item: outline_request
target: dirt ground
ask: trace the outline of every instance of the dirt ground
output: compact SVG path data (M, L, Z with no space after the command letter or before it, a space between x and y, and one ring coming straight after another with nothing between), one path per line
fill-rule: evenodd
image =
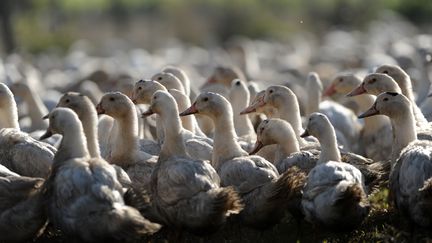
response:
M390 209L387 200L388 191L384 189L370 197L372 208L370 214L360 227L350 232L340 232L338 233L316 228L304 221L298 223L291 217L288 214L281 223L268 230L263 231L259 231L244 227L237 223L231 222L227 224L217 232L211 235L203 237L198 237L185 232L179 233L165 228L151 236L145 237L138 242L212 242L216 243L225 242L255 242L320 242L432 242L432 232L425 229L421 229L412 225ZM36 243L47 242L70 242L70 239L48 228L45 234L35 241Z

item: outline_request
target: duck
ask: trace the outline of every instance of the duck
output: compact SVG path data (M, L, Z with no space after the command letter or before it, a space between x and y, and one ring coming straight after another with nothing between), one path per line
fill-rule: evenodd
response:
M239 79L233 79L229 92L229 99L233 109L234 119L234 124L237 136L241 137L247 141L251 141L256 140L256 134L252 123L248 116L243 116L240 112L248 106L250 97L249 90L245 82Z
M169 73L173 75L179 79L182 84L184 88L184 94L189 97L191 96L191 88L189 76L187 74L183 69L177 66L169 65L167 66L165 66L162 70L163 73Z
M151 187L152 203L156 215L157 221L169 226L179 229L184 229L200 235L212 232L218 229L225 223L228 216L232 214L238 214L242 208L242 204L239 196L232 187L220 187L220 179L217 173L208 160L193 159L189 155L183 134L184 134L186 129L182 128L177 107L174 98L166 91L156 91L153 96L150 107L144 114L159 113L163 121L166 138L163 143L157 164L152 175Z
M28 114L31 120L31 127L28 128L29 131L44 130L48 127L48 123L41 118L48 113L48 111L44 104L42 100L36 92L30 89L30 87L24 82L17 82L12 84L11 84L10 88L13 94L18 97L22 98L26 105L28 110Z
M86 141L82 126L76 113L68 108L55 108L49 115L49 126L46 132L42 137L48 137L55 133L62 134L62 141L54 160L53 169L46 183L47 208L49 220L66 235L89 242L104 240L132 240L147 234L151 234L159 230L160 225L151 222L142 216L138 210L124 204L123 191L115 170L107 161L99 158L91 158L87 148Z
M99 142L97 134L98 122L97 112L94 107L91 99L87 96L80 93L74 92L67 92L61 97L56 106L57 107L61 107L68 108L74 111L78 116L83 127L86 140L87 148L92 159L93 158L102 158L100 150ZM126 188L130 187L132 183L129 177L125 171L118 165L112 164L117 173L120 183ZM104 130L105 133L112 128L108 128L110 129ZM43 118L48 118L49 113L48 115Z
M177 123L178 119L180 119L177 105L175 99L168 93L170 95L153 95L153 96L150 108L145 112L141 115L144 117L154 114L159 115L160 120L162 123L165 131L173 127L177 127ZM182 143L184 144L186 152L191 158L201 160L211 160L213 151L213 141L205 137L200 137L195 135L191 132L183 128L181 123L179 126L177 135L182 138ZM151 108L155 106L155 109Z
M301 118L300 114L300 110L296 96L290 89L284 86L280 85L272 85L267 88L262 99L254 105L247 107L243 112L256 110L257 107L271 107L277 110L278 118L284 119L290 123L296 134L296 137L301 147L317 146L316 142L310 142L300 137L303 130Z
M302 136L315 136L320 141L322 148L317 165L308 173L306 184L303 189L303 195L301 203L306 220L311 223L335 230L349 230L358 227L368 214L370 206L367 197L365 184L363 174L355 167L346 163L342 163L339 150L337 144L335 131L328 118L322 114L317 112L310 115L306 129Z
M166 72L159 72L161 73L156 73L156 74L152 76L151 80L156 81L163 85L165 88L170 89L176 89L181 91L186 94L187 93L182 83L174 74Z
M199 126L195 116L184 116L186 117L181 117L182 125L184 128L190 131L196 135L202 137L206 137L206 135L204 134ZM185 94L178 90L174 89L169 89L168 92L173 96L176 101L179 110L184 110L188 108L191 104L189 97Z
M115 164L121 167L126 171L135 187L144 188L148 189L152 172L157 160L157 156L154 156L140 149L138 134L137 114L131 100L125 95L119 92L111 92L104 94L96 108L98 114L105 114L111 116L115 120L108 139L108 154L102 154L102 157L112 164Z
M294 130L291 125L287 121L277 118L270 118L262 121L257 129L257 139L254 148L248 153L251 155L255 154L265 147L273 145L278 147L277 148L276 156L274 164L280 174L284 173L288 169L295 166L306 173L309 173L315 166L319 155L319 151L314 149L306 150L301 150Z
M349 97L358 95L366 93L371 94L376 96L383 92L387 91L400 93L405 94L409 94L405 96L408 97L413 104L413 109L416 120L416 124L419 128L423 127L428 126L428 122L422 113L420 109L416 104L413 96L410 82L406 82L399 84L389 75L385 73L373 73L364 77L362 84L348 94Z
M417 137L416 125L414 113L412 108L413 104L410 99L401 93L393 92L385 92L378 95L373 105L358 117L361 118L379 115L384 115L389 117L391 121L393 132L393 146L391 155L392 167L389 181L390 195L390 200L394 202L394 206L405 216L418 225L422 227L430 227L432 224L431 204L432 186L432 142L429 140L419 140Z
M47 217L44 208L43 185L45 180L43 178L29 177L21 176L9 170L5 166L0 166L0 234L0 241L5 242L22 242L35 239L43 233L47 224Z
M244 224L250 227L261 229L270 227L279 222L286 208L285 207L294 195L301 189L303 180L305 175L295 170L290 170L280 176L273 164L259 156L249 156L247 152L242 149L236 138L233 119L233 110L228 100L220 94L209 92L204 92L199 95L191 106L179 115L182 116L194 114L198 113L207 116L212 119L215 125L214 142L212 159L211 163L218 173L221 180L221 187L232 186L241 196L244 207L237 218Z
M22 176L45 178L48 176L53 160L56 148L44 142L38 141L26 133L21 131L18 122L18 118L17 107L12 93L8 87L4 84L0 82L0 164L5 166L14 172Z
M372 117L364 118L364 125L360 133L360 144L364 151L365 156L375 161L381 161L390 159L389 155L391 154L392 140L393 140L392 136L390 120L384 116L376 116ZM348 93L357 87L362 83L361 79L355 75L350 73L340 73L335 76L325 91L323 95L331 97L336 94L346 94ZM371 106L376 98L372 95L353 96L352 99L361 110L365 110Z
M316 111L324 114L327 116L334 127L336 132L338 143L341 146L346 150L361 153L361 147L358 143L358 140L362 127L353 111L338 103L330 100L321 101L323 94L323 86L319 75L315 72L310 72L307 77L306 87L309 95L308 102L306 108L306 114L309 115Z
M379 95L380 93L388 91L391 92L402 93L402 90L394 80L393 78L386 74L375 73L367 75L363 80L362 84L355 89L350 92L347 96L354 96L366 93L375 95ZM418 107L413 100L409 99L412 104L413 113L415 117L416 122L417 134L418 138L422 140L432 140L432 129L419 108Z

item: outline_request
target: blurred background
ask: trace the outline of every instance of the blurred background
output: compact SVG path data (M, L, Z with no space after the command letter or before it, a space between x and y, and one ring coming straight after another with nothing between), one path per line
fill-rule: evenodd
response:
M92 43L107 45L111 42L119 40L135 47L140 47L152 50L163 47L175 41L206 47L223 44L234 36L241 35L256 39L287 41L299 34L313 34L310 38L323 36L325 32L336 28L349 31L366 30L377 21L403 22L399 29L410 28L413 32L421 30L430 32L432 28L432 1L428 0L267 0L206 0L65 0L0 0L2 55L13 51L35 53L48 51L65 52L77 40L84 39Z

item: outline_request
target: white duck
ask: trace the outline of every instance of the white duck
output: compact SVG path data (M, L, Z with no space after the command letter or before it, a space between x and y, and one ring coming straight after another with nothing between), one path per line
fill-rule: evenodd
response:
M326 115L334 127L337 135L338 143L343 146L345 150L357 152L357 153L361 151L358 141L362 127L355 114L351 110L340 104L330 100L321 101L323 94L323 86L318 74L314 72L310 72L308 75L306 84L307 92L309 95L306 113L308 115L314 112L319 112Z
M137 115L132 101L125 95L118 92L111 92L104 95L97 107L98 114L107 114L115 119L114 124L109 136L108 154L101 154L109 163L121 166L128 174L133 184L138 185L141 187L148 188L152 171L157 161L157 157L151 155L141 150L139 144Z
M43 130L47 128L49 124L41 118L48 113L48 109L45 106L42 100L39 96L35 91L30 89L27 83L21 82L11 84L10 88L14 95L20 97L24 101L27 106L28 114L31 120L31 126L29 129L29 131Z
M186 94L187 93L182 83L176 76L171 73L165 72L161 72L156 74L151 78L151 80L156 81L163 85L166 89L176 89L181 91Z
M366 197L364 181L362 173L355 167L349 164L340 162L341 160L340 153L337 145L335 132L333 127L327 117L320 113L312 113L309 119L305 133L302 136L312 135L318 138L321 144L321 152L320 157L315 168L310 171L306 184L303 191L302 205L306 220L312 223L325 226L336 230L347 229L351 229L359 225L368 214L369 210L369 204Z
M364 125L360 134L360 143L364 150L364 155L376 161L391 159L390 158L392 142L392 137L390 120L384 116L375 116L375 117L364 118ZM348 93L360 85L362 81L356 76L352 74L337 74L334 78L323 94L326 96L331 96L335 94L346 94ZM360 110L365 110L371 106L376 98L372 95L353 96L352 98Z
M276 118L268 119L261 122L257 129L257 138L254 149L248 154L254 154L258 152L262 149L270 145L278 145L278 149L274 163L279 173L283 173L291 167L296 166L307 173L316 165L316 159L319 154L319 150L305 150L301 151L294 130L290 124L284 120Z
M8 169L0 165L0 242L23 242L31 240L39 236L43 231L47 223L47 217L44 209L45 205L45 201L42 194L44 179L40 178L24 177L18 175L12 172L7 170Z
M13 94L5 84L0 83L0 163L9 169L23 176L46 178L48 176L56 150L53 146L33 139L29 134L20 131L18 123L18 116L17 109Z
M348 96L353 96L365 93L376 95L378 95L383 92L392 92L401 93L401 89L395 81L391 77L385 74L374 73L376 74L370 74L365 77L361 85L348 94ZM432 140L431 126L429 124L414 101L410 100L412 104L413 113L416 121L417 133L418 138L421 139Z
M244 208L240 215L242 222L252 227L265 228L271 227L275 223L279 222L283 214L285 207L290 200L292 195L300 189L304 175L296 173L298 171L288 171L280 176L275 167L271 163L259 156L250 156L242 149L237 141L234 128L232 108L227 99L217 93L206 92L200 94L190 108L180 114L181 116L199 113L207 116L211 118L215 125L215 131L212 164L217 171L221 179L221 186L233 186L242 197Z
M390 189L392 198L397 208L417 224L423 227L430 227L432 224L431 205L432 185L432 142L425 140L418 140L416 130L415 119L412 108L412 103L408 98L401 94L393 92L386 92L379 95L371 108L358 117L362 118L380 114L388 116L391 121L394 136L392 154L392 169L390 179Z
M150 114L154 112L160 114L161 119L164 124L166 140L165 138L158 161L152 176L152 187L151 187L153 210L157 221L169 226L188 230L198 234L204 234L216 230L225 222L227 217L231 214L238 214L242 207L239 197L235 191L231 188L220 188L220 179L213 167L206 161L193 159L189 156L187 151L184 136L186 130L182 128L174 98L167 91L157 91L153 96L150 107L146 114Z
M188 76L184 70L179 67L175 66L169 66L171 65L164 67L161 72L173 74L175 76L180 80L184 88L184 94L189 97L191 93L190 80Z
M196 116L184 116L186 117L181 117L182 125L183 127L198 136L205 137L207 136L201 131L201 130L195 117ZM179 110L184 110L190 107L191 103L189 98L185 94L178 90L175 89L171 89L167 91L173 96L176 101Z
M158 114L163 125L165 131L172 128L179 127L177 135L182 138L182 143L184 144L186 152L191 158L201 160L211 160L213 151L212 144L213 146L213 141L206 137L199 137L195 135L191 132L183 128L181 123L177 124L180 119L178 112L178 108L175 100L170 94L162 93L167 91L158 91L154 93L151 103L151 105L147 112L143 113L143 117L154 114L152 113ZM158 93L160 95L154 95Z
M249 90L245 82L244 82L239 79L234 79L231 84L231 88L230 88L228 96L233 109L234 119L234 124L237 136L245 140L250 142L256 140L256 134L252 123L248 116L243 116L245 115L240 114L242 110L244 110L249 104L250 97Z
M64 233L73 237L77 237L87 241L96 241L105 239L126 240L139 237L146 234L155 232L161 227L147 220L134 208L125 205L123 197L122 187L117 177L116 171L104 159L91 158L86 145L86 141L82 126L76 114L68 108L56 108L49 115L50 123L44 138L58 132L63 136L61 144L54 160L53 170L47 182L46 188L48 200L48 213L50 221Z
M57 104L57 107L64 107L72 109L78 116L81 122L83 127L89 153L92 158L102 158L100 151L98 136L97 137L98 120L97 113L91 100L91 99L86 96L79 93L73 92L68 92L62 96ZM119 178L118 178L122 185L127 187L131 184L131 180L125 171L119 166L114 164L112 165L115 169ZM103 132L108 134L111 128L111 127Z
M378 95L383 92L395 92L404 94L410 101L413 105L412 106L416 122L417 127L427 126L428 122L422 113L420 109L415 103L414 96L412 92L411 83L405 80L403 83L398 83L390 76L386 73L374 73L366 76L358 87L350 92L347 96L353 96L362 94L366 93L374 95Z

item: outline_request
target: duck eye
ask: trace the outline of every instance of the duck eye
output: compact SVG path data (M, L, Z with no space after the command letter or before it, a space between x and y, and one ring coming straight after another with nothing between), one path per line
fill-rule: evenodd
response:
M157 96L154 96L153 99L156 100L157 98Z
M384 74L388 74L388 71L386 70L383 71Z
M273 93L273 90L269 90L269 93Z
M114 97L110 97L109 100L111 101L115 101L115 98Z
M162 80L162 77L158 77L157 80L160 80L158 81Z
M241 82L240 84L240 81L237 81L236 84L236 86L240 86Z
M67 99L66 98L65 103L69 103L70 101L71 100Z
M138 90L142 90L142 87L138 87Z
M343 82L343 78L341 78L340 77L339 82Z
M383 101L388 101L388 98L384 98Z
M206 97L202 100L205 102L209 101L208 100L208 97Z

